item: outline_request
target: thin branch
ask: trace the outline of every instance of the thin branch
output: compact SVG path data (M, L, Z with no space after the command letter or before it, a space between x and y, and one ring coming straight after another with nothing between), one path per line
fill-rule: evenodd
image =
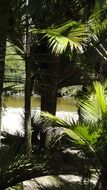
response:
M98 53L105 61L107 61L107 57L106 57L102 54L100 50L91 43L90 44Z

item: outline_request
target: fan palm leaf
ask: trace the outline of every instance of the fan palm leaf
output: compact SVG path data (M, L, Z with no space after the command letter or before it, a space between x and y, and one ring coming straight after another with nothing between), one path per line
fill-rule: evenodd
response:
M101 85L101 83L97 81L93 82L93 83L96 95L96 97L99 103L99 107L100 107L102 113L106 112L107 110L106 105L107 107L106 96L105 97L106 93L105 86L103 85Z
M84 116L85 119L80 123L80 122L74 124L69 125L66 123L61 122L61 127L65 128L64 129L64 132L69 138L71 142L74 142L79 145L86 155L91 158L90 163L95 169L99 176L98 183L101 183L101 186L106 188L103 189L107 189L106 181L107 173L107 152L106 154L107 146L107 119L107 114L106 89L106 85L102 85L98 82L94 82L93 86L94 86L95 93L94 93L92 98L91 99L89 98L82 100L80 105L83 112ZM54 118L54 123L56 119L56 124L57 122L57 118ZM99 109L98 113L97 110L97 109ZM87 115L87 121L86 118L85 118ZM96 184L96 188L98 189L97 186ZM52 116L51 119L53 118ZM58 122L59 124L59 119ZM71 146L72 148L72 143Z
M85 99L81 100L80 104L81 112L82 117L86 119L84 120L91 121L97 121L103 117L103 113L104 115L107 111L107 107L106 94L105 86L103 85L101 85L101 83L97 81L96 81L94 82L93 83L93 84L95 92L96 93L92 94L90 98L86 98L85 96Z
M91 29L94 34L99 36L103 31L107 30L107 23L106 14L107 8L107 4L103 2L102 4L101 1L96 1L96 4L94 9L90 17L88 22Z
M48 38L48 44L49 46L55 54L60 54L64 53L67 49L68 48L69 48L71 52L74 48L75 50L76 48L77 52L83 52L83 48L90 39L90 34L87 27L87 24L83 24L75 21L69 21L61 25L56 27L52 27L45 29L40 30L38 29L33 29L32 32L35 33L41 33L45 36L44 37Z
M98 136L99 136L99 131L97 130L98 131L94 130L96 131L93 130L91 131L92 128L90 128L91 123L90 125L86 123L87 124L80 123L76 123L74 122L71 124L66 123L64 120L56 116L53 116L52 114L45 112L47 113L42 113L42 115L46 120L46 117L48 121L51 121L51 123L54 123L53 127L57 126L58 127L62 128L63 133L58 135L60 136L61 134L63 138L64 134L68 136L71 140L72 141L79 145L83 147L88 147L89 149L89 151L91 151L95 152L94 149L93 143L95 138Z

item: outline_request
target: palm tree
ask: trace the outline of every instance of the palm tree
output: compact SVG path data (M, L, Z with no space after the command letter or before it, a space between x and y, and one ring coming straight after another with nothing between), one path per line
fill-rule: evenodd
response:
M78 52L82 53L84 45L91 39L89 38L91 34L92 33L88 32L87 24L85 24L70 20L70 21L65 22L58 26L54 27L50 27L46 29L38 30L40 29L33 29L33 33L40 33L44 34L44 37L48 38L48 42L49 48L52 48L52 52L56 54L57 55L63 54L66 50L67 48L67 51L72 52L74 49Z
M29 57L30 57L30 42L29 25L29 17L28 8L29 2L30 1L26 0L26 5L25 22L25 69L26 73L25 88L25 119L24 123L26 124L24 124L25 130L25 148L27 153L31 152L32 150L31 135L32 131L31 126L31 92L32 94L31 89L31 65Z
M66 165L64 163L63 158L59 160L55 159L55 157L57 154L51 152L45 148L44 150L38 150L37 149L36 154L32 154L30 157L27 155L25 155L24 146L20 140L20 136L15 139L13 135L11 145L9 146L2 146L0 149L0 179L1 177L0 184L0 189L3 190L9 187L15 186L18 183L22 182L26 180L29 180L33 178L45 176L50 175L70 174L72 174L73 170L69 168L72 166L66 167ZM17 145L19 144L17 143L21 143L21 147ZM54 159L53 157L54 155Z
M10 8L12 5L13 2L14 4L14 0L9 1L5 0L3 1L1 1L0 12L0 141L1 141L1 127L2 111L2 101L3 87L4 77L5 61L6 44L6 40L8 32L8 27L9 25L8 20L9 22L8 17ZM0 142L0 146L1 146L1 142Z
M11 11L11 21L13 24L10 29L9 32L9 39L8 39L14 46L17 54L19 54L25 62L25 101L25 116L24 120L25 138L25 147L26 153L30 151L31 151L31 73L30 54L30 48L29 35L30 37L29 30L29 20L30 14L28 8L29 2L27 1L21 1L19 0L14 6L14 7Z
M31 16L35 26L35 29L32 29L32 33L37 37L35 39L37 46L34 43L33 51L36 55L32 58L35 59L35 63L33 64L33 68L38 69L39 73L35 71L35 75L40 82L38 85L40 90L41 98L41 110L47 111L55 115L56 110L56 106L55 106L57 98L57 90L60 86L58 83L60 80L59 76L61 75L61 71L63 70L63 66L61 68L61 62L65 62L61 58L62 56L68 60L69 55L71 59L67 62L75 62L77 56L75 56L75 60L72 60L76 50L77 53L84 53L87 48L90 44L91 46L95 47L94 43L91 43L90 37L96 37L95 28L95 21L92 25L93 18L89 16L94 12L95 13L96 1L89 1L91 2L83 1L85 2L77 1L73 1L71 4L62 0L61 3L53 0L51 5L46 1L43 2L38 0L37 2L31 1L30 4L30 9L32 9ZM41 6L41 11L39 8L38 14L35 14L34 7L38 10L38 6ZM69 17L66 12L65 5L66 5L69 13ZM102 5L105 5L103 0L103 3L100 3L100 10L101 10ZM59 9L54 9L56 11L53 11L54 6ZM65 70L68 64L64 63L66 65L64 68ZM75 15L75 10L79 14ZM54 21L57 16L56 22ZM97 11L101 15L98 9ZM50 14L51 11L54 14ZM51 62L55 62L52 65ZM102 25L104 26L104 21ZM48 56L48 61L46 60ZM101 30L101 25L100 27ZM98 52L98 47L97 50ZM44 83L45 80L45 85ZM52 107L53 104L53 109Z
M12 0L9 1L6 0L2 1L1 0L0 13L0 72L1 70L0 75L0 130L1 132L1 127L2 111L2 100L3 88L4 76L5 62L6 42L7 38L11 38L11 37L15 39L16 37L14 32L18 33L17 32L17 28L16 31L12 29L16 28L14 27L19 24L20 17L19 13L17 9L19 9L25 2L21 0L16 0L18 1ZM17 18L15 17L13 17L17 15ZM0 135L0 140L1 138L1 133ZM16 40L17 42L19 41L17 40ZM17 44L20 45L20 43ZM20 26L19 29L21 28ZM15 19L16 18L16 21Z
M46 29L34 29L33 28L32 33L37 35L41 33L42 36L44 36L43 40L43 44L39 47L38 47L36 51L38 58L38 54L43 54L41 58L40 59L36 58L38 63L39 63L40 60L39 68L44 75L44 79L42 75L40 78L40 85L42 82L43 87L46 91L46 93L43 89L43 93L41 95L41 101L43 96L44 100L45 100L44 104L44 108L41 110L47 111L53 114L55 114L56 110L57 92L61 75L61 67L62 69L64 64L68 65L62 60L64 60L64 55L68 61L68 64L72 62L71 61L68 55L72 56L73 52L82 53L84 52L84 48L86 44L89 40L90 39L90 35L87 29L87 25L85 24L79 23L75 21L69 21L67 22L55 27L50 27ZM39 49L43 51L38 53ZM43 60L42 61L42 57L47 60ZM48 42L48 49L47 46L47 40ZM54 104L53 109L51 109L51 108ZM44 46L46 48L40 48ZM42 62L46 61L45 62L45 63ZM51 53L50 51L51 48ZM46 53L46 58L45 56Z
M105 46L104 39L106 38L107 24L106 14L107 8L107 4L105 0L103 1L96 1L96 3L91 15L90 14L89 21L89 26L94 35L94 42L93 40L90 44L97 52L106 62L107 60L106 45Z
M57 125L64 127L65 132L64 132L69 138L71 142L75 142L83 151L88 157L91 157L90 162L90 166L87 166L93 168L94 168L99 177L98 182L96 185L95 189L100 189L99 185L101 184L101 189L107 190L107 184L106 180L107 174L107 166L106 162L107 156L106 152L107 144L107 132L106 128L107 122L107 96L106 89L107 85L101 85L101 83L97 82L97 81L93 83L94 87L94 93L90 96L92 97L85 97L80 103L81 112L83 120L83 121L75 123L69 125L64 121L48 114L42 114L47 117L52 121L57 122Z

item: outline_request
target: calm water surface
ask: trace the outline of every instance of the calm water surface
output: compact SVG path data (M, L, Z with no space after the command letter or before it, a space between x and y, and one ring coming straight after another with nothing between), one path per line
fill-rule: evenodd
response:
M72 99L74 98L68 97L64 97L62 98L63 97L57 99L57 111L66 111L70 112L71 111L75 111L77 110L76 105L76 100ZM4 100L4 106L9 107L17 108L22 107L24 107L24 97L16 96L18 97L12 96L10 97L5 97ZM32 97L32 108L35 108L40 107L40 97Z

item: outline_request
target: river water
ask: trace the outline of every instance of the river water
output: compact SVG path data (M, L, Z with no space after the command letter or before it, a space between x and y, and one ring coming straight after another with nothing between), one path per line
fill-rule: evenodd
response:
M14 96L10 96L12 97L8 97L4 98L4 105L2 121L2 131L5 131L11 134L17 134L17 133L21 135L22 136L24 135L24 131L23 127L24 121L24 97ZM57 110L56 115L63 119L67 122L72 122L72 120L77 121L78 119L77 111L76 102L73 98L69 97L65 97L63 98L58 98L57 103ZM33 97L32 98L32 114L35 114L40 113L40 97L35 97L37 96Z
M73 112L77 110L77 106L76 105L77 101L74 98L70 97L58 97L57 100L57 111L62 111ZM20 108L18 107L24 108L24 97L22 96L12 96L8 97L5 97L4 100L4 106L7 107ZM40 108L40 99L42 99L38 96L33 96L31 99L32 104L32 108Z

